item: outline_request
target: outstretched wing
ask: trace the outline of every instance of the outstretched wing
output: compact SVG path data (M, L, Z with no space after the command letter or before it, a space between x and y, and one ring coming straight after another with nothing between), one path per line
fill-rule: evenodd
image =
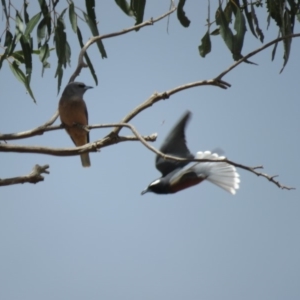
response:
M194 158L187 147L185 137L185 128L187 123L191 116L191 112L187 111L178 122L166 138L160 149L160 151L166 154L177 156L183 158ZM156 156L156 168L161 172L164 177L171 172L178 168L184 167L189 162L178 162L170 160L166 160L160 156Z

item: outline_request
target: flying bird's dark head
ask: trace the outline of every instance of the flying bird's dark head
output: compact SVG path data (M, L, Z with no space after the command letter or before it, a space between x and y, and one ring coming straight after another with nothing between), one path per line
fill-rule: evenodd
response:
M169 193L168 188L168 183L163 179L165 178L161 178L156 180L151 183L150 184L146 189L141 192L141 195L143 195L148 192L152 192L158 194L167 194Z

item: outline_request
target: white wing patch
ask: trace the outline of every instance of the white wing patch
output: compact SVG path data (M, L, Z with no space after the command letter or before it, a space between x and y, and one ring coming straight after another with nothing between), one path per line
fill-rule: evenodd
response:
M153 186L158 184L160 181L160 179L158 179L154 181L148 186Z

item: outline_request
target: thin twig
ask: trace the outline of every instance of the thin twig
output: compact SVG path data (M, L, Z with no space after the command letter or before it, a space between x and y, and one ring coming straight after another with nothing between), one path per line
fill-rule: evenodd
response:
M247 60L249 58L260 52L276 43L288 38L300 37L300 33L296 34L293 34L278 38L253 51L244 56L239 60L232 65L227 69L218 75L215 79L218 80L222 79L223 77L233 69L243 62Z

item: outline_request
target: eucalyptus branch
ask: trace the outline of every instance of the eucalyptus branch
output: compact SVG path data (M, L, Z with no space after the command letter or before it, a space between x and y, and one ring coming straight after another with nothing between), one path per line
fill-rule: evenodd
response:
M46 173L44 174L49 174L49 171L47 170L49 167L49 165L39 166L40 165L35 165L31 172L28 175L10 178L4 179L0 179L0 186L4 186L23 183L36 183L44 180L44 178L41 174Z
M175 11L176 11L177 7L173 6L168 12L159 17L155 19L151 18L151 19L135 26L116 32L93 37L89 39L89 40L84 46L81 50L79 56L78 60L78 64L75 71L70 78L69 82L73 82L77 76L79 76L81 69L87 66L84 61L83 59L86 52L89 47L93 44L99 40L101 40L125 34L132 31L139 29L146 26L152 25L173 13Z
M216 86L225 89L232 86L230 84L222 80L214 79L211 80L206 80L190 83L176 87L173 89L160 93L155 93L149 98L130 112L130 113L123 118L120 123L124 123L128 122L141 112L151 106L157 102L161 100L165 100L167 99L174 94L182 91L188 89L199 86L203 86L208 85ZM111 134L117 134L121 131L121 127L119 127L112 130Z
M218 80L222 79L223 77L233 69L243 62L247 60L249 58L255 55L260 52L276 43L277 43L285 39L290 38L300 37L300 33L296 33L298 34L292 34L282 37L275 39L261 47L251 52L244 56L239 60L232 65L226 70L219 74L215 79Z

